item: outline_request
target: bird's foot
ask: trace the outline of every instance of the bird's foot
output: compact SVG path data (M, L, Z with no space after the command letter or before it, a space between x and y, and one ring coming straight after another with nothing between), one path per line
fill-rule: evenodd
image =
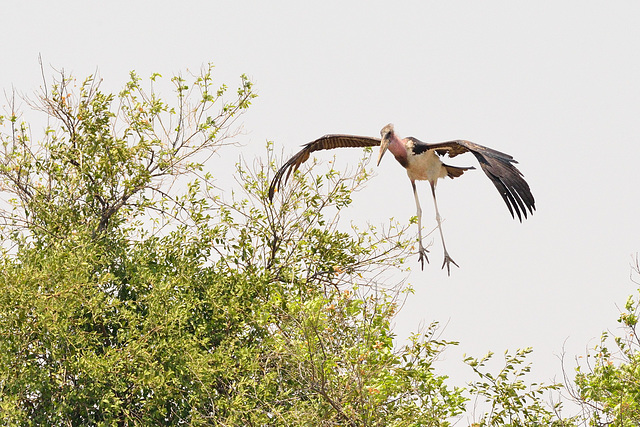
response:
M424 262L426 261L428 265L429 261L427 255L427 254L429 251L420 244L419 251L418 250L419 256L419 260L421 263L422 270L424 270Z
M448 253L445 252L444 261L442 265L442 268L443 270L446 264L448 276L450 276L450 265L451 263L455 265L456 267L460 268L458 264L450 257Z

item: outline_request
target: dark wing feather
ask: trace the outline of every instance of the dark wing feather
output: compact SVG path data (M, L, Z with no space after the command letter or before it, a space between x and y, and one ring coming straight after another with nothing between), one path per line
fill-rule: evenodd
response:
M439 155L447 154L450 158L468 151L474 154L485 173L493 183L505 202L512 216L517 215L520 221L527 216L527 209L531 215L535 209L535 200L527 183L524 179L522 174L515 166L516 161L512 156L472 142L463 140L456 140L447 142L431 144L420 143L430 149L435 149Z
M282 185L286 183L292 173L296 171L309 157L312 152L337 148L350 147L361 147L376 146L380 145L381 140L377 138L350 135L330 134L303 145L303 148L286 162L276 173L269 187L269 199L272 200L276 190Z

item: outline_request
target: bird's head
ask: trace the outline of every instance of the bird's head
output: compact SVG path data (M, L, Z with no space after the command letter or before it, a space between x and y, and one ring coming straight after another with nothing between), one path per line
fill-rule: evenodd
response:
M381 132L381 141L378 162L377 160L377 165L379 165L383 156L387 150L392 136L394 133L394 127L391 123L382 128Z

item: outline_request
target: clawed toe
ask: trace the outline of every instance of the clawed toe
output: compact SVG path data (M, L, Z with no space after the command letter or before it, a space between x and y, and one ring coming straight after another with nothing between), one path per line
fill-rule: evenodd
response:
M427 255L429 251L421 245L420 245L418 250L419 260L421 264L421 269L424 270L425 260L428 265L429 260ZM452 264L459 268L460 268L458 264L449 256L448 252L445 251L444 256L444 260L442 265L442 269L447 268L447 273L450 277L450 265Z
M429 251L423 247L421 246L420 245L419 252L419 260L421 263L421 267L423 271L424 269L424 262L426 261L428 265L429 261L427 255L427 254Z
M450 276L450 265L451 263L455 265L456 267L460 268L458 264L447 254L449 253L445 253L445 255L444 260L442 266L442 268L443 270L446 264L448 276Z

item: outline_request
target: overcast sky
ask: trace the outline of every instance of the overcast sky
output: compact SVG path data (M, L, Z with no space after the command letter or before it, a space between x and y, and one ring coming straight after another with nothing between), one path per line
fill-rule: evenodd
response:
M586 347L595 345L602 330L617 328L618 308L635 289L629 278L631 256L640 250L639 190L640 170L640 3L636 1L599 2L495 1L321 1L311 5L301 1L20 1L2 6L0 86L31 94L41 83L38 55L49 66L83 77L98 70L106 87L117 92L132 69L144 76L157 71L167 76L213 62L220 82L234 88L243 72L255 82L259 97L242 120L246 134L242 139L247 157L262 156L267 139L289 156L299 145L331 132L378 136L383 125L394 122L398 134L432 142L454 139L467 139L514 155L536 198L536 214L521 224L513 220L491 182L478 170L439 184L439 203L448 250L461 268L454 267L449 278L443 270L440 239L433 239L430 265L421 272L415 256L409 281L416 289L396 322L400 337L434 319L447 324L443 338L462 341L459 349L444 356L467 379L472 374L460 361L462 351L475 356L533 345L535 380L561 379L559 356L564 348L569 359L584 354ZM406 172L388 155L367 188L355 196L350 220L383 223L390 217L407 222L416 210ZM419 185L426 229L435 225L428 184ZM455 158L456 165L477 165L473 156ZM234 183L232 176L217 176L219 184ZM318 155L329 161L331 152Z

